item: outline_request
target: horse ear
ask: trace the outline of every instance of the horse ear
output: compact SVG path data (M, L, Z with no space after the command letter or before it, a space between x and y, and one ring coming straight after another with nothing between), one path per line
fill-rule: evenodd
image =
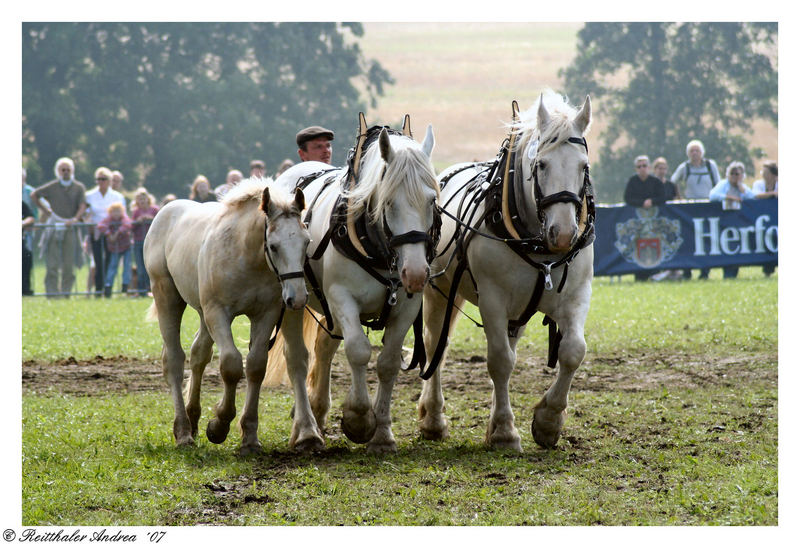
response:
M410 121L410 117L407 113L404 118L404 120L402 130L403 135L409 137L409 138L413 138L411 130Z
M550 117L544 104L543 98L543 94L540 94L538 110L537 115L537 124L540 135L542 134L544 129L549 125Z
M297 188L294 195L295 199L295 207L297 207L298 211L301 212L305 209L305 200L303 192L300 188Z
M587 95L583 106L579 112L576 116L574 122L577 128L582 135L584 133L591 122L591 104L590 97Z
M269 188L265 187L262 193L262 197L260 209L266 214L268 215L270 202Z
M384 127L381 131L379 138L379 143L381 155L385 162L389 163L393 160L394 156L394 152L391 146L389 136L387 131Z
M433 148L435 144L435 140L432 126L430 123L427 127L426 134L422 146L423 151L430 159Z

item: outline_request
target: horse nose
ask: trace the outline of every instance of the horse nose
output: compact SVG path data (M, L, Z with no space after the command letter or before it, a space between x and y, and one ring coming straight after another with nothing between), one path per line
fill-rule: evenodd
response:
M416 270L411 270L404 266L401 271L401 281L406 290L411 293L417 293L422 291L430 275L430 268L427 264L424 269Z
M559 225L555 224L548 229L548 240L551 248L558 251L561 251L570 249L576 239L577 233L574 231L563 231Z

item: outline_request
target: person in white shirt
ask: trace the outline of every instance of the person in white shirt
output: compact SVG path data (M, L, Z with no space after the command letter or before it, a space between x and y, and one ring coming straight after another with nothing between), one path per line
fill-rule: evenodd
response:
M87 206L85 222L95 224L89 231L89 241L91 245L92 255L94 262L94 275L95 297L101 297L104 287L104 276L107 266L107 255L104 236L98 231L96 225L106 216L108 208L112 203L120 203L125 207L125 200L121 193L116 191L111 188L112 171L106 167L100 167L95 172L96 187L86 192L85 199Z
M772 161L764 161L762 169L762 179L754 182L752 189L757 199L778 198L778 166L776 162Z

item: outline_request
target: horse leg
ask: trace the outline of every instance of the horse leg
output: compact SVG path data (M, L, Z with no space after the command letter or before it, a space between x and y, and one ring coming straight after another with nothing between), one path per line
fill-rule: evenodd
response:
M311 408L320 431L324 430L331 403L330 380L330 372L334 355L339 346L341 341L330 336L320 326L317 331L314 349L314 365L312 373L308 378L307 387Z
M206 324L208 329L218 346L220 355L220 372L224 387L222 399L215 405L214 410L216 418L209 421L206 431L209 441L218 444L224 442L227 437L231 422L236 414L235 403L236 387L243 374L242 357L234 343L231 328L232 319L224 309L216 307L212 308L206 307L205 314Z
M268 342L280 312L276 310L256 316L249 317L251 324L249 350L245 361L246 390L245 402L239 422L241 433L240 455L256 454L262 452L262 446L258 438L258 407L261 386L266 372Z
M402 345L409 326L415 315L413 307L409 307L410 313L401 314L391 318L385 327L383 339L383 348L377 359L377 372L379 383L373 407L376 419L376 430L372 438L367 445L367 451L376 454L397 452L397 446L391 428L391 402L393 387L402 362Z
M584 337L584 324L588 309L588 302L583 306L576 307L570 316L556 319L562 334L562 339L559 346L558 357L559 366L557 377L544 396L534 407L534 416L531 426L532 434L536 443L545 448L554 448L560 436L566 416L566 408L568 404L568 395L574 375L584 358L586 351L586 345Z
M351 385L343 405L342 430L351 441L358 443L366 443L372 439L376 428L376 420L367 389L366 372L371 355L371 345L360 324L358 305L345 289L331 288L327 296L336 320L341 328L344 339L345 351L351 371Z
M486 288L479 288L481 296L479 306L487 340L487 367L493 386L491 411L485 439L487 444L494 448L506 448L521 452L521 438L514 424L514 416L510 403L508 389L509 380L514 367L516 356L514 348L509 340L507 329L508 317L505 307L506 297L498 287L490 286Z
M152 288L155 304L158 311L159 326L163 340L162 359L163 374L169 386L175 414L173 425L173 435L178 446L194 445L194 439L190 422L185 406L182 392L185 355L180 343L180 326L186 303L181 297L174 284L169 276L153 277Z
M202 313L200 313L200 326L195 336L191 349L189 362L191 374L185 396L188 401L186 406L186 410L191 426L192 436L197 437L199 417L201 413L200 400L200 391L203 374L206 367L213 355L213 341L205 325Z
M449 436L448 424L444 412L445 407L440 373L447 356L447 346L440 363L431 378L423 381L422 391L418 404L419 427L422 437L429 440L443 440ZM442 328L446 311L444 298L428 287L423 300L424 328L424 340L427 358L432 356L442 334ZM444 336L449 336L458 318L458 312L453 312L447 332ZM460 307L465 301L461 298L456 298L454 305Z
M293 421L289 447L296 451L305 453L324 449L324 441L322 437L310 405L306 385L306 380L308 372L308 352L305 345L303 334L303 326L304 310L298 311L287 311L283 321L282 330L285 342L284 347L284 355L287 366L287 372L291 381L295 397Z

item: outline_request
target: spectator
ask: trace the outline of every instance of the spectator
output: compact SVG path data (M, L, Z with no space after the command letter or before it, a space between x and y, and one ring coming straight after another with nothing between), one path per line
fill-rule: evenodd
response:
M118 269L120 259L123 259L122 294L127 293L131 275L130 256L132 225L130 218L126 215L124 206L117 202L110 205L106 217L99 223L98 228L101 233L105 235L106 245L108 253L108 262L105 280L104 294L106 298L110 298L113 285Z
M664 203L664 187L660 180L649 174L649 157L645 155L640 155L635 160L635 164L636 174L629 179L626 186L624 197L626 204L631 206L649 208L655 205Z
M154 203L154 197L144 188L142 187L136 190L132 210L133 232L133 245L137 276L137 296L146 296L150 290L150 280L144 265L143 252L143 246L145 237L148 231L153 218L160 209Z
M31 195L35 188L26 183L27 175L27 171L23 166L22 171L22 199L28 206L31 210L33 216L35 220L38 219L38 211L36 207L31 198Z
M241 171L233 169L235 170L231 170L227 173L225 183L217 187L214 191L216 195L218 200L222 200L225 194L238 184L243 179L243 175Z
M167 204L172 201L176 200L177 198L175 194L170 193L165 195L162 199L160 203L160 208L162 208Z
M686 151L688 160L679 165L671 177L671 181L677 185L682 182L687 186L683 196L687 199L708 199L711 189L720 179L716 163L712 160L705 158L705 149L703 143L698 140L692 140L687 144ZM708 279L709 268L701 268L699 279ZM687 269L683 271L685 278L691 278L691 270Z
M34 224L38 219L38 210L31 199L31 195L34 189L31 185L27 184L26 180L27 176L27 171L23 166L22 171L22 201L28 205L34 219ZM32 253L34 242L34 234L33 230L23 231L23 236L25 240L25 243Z
M331 143L334 139L334 134L332 131L319 126L312 126L299 131L296 136L296 142L298 147L298 154L302 162L309 161L317 161L330 164L332 153L332 147Z
M626 204L632 206L642 208L649 208L665 202L663 185L660 180L649 174L649 157L645 155L641 155L636 158L634 163L636 172L627 182L624 194L624 199ZM648 269L635 272L634 276L637 281L643 281L647 279L656 272Z
M123 175L119 170L115 170L111 172L111 188L122 196L123 196L123 205L127 208L128 205L125 196L125 192L123 187L124 179Z
M87 222L96 225L90 228L89 239L94 266L94 273L89 275L94 281L94 290L97 297L101 296L104 288L106 271L108 264L108 257L105 240L98 228L98 224L106 217L109 206L114 203L121 203L125 208L125 200L121 193L111 188L113 177L111 170L106 167L100 167L95 172L95 179L97 186L86 193L86 200L87 208L86 212Z
M755 195L751 189L744 184L744 176L745 178L744 166L741 162L735 161L729 164L726 170L726 178L719 182L711 191L709 197L711 201L721 201L723 210L736 210L741 209L741 203L743 200L754 199ZM723 278L737 278L739 266L727 266L723 267Z
M652 163L653 171L653 175L661 181L664 186L664 193L665 201L670 201L682 199L678 186L667 178L668 165L667 160L663 157L659 157Z
M31 280L31 274L33 263L33 256L27 228L32 226L35 222L32 209L23 199L22 204L22 296L33 295Z
M761 199L778 198L778 166L776 162L772 161L764 161L762 168L762 179L755 181L752 188L756 198Z
M259 160L252 160L249 167L250 171L250 178L260 178L264 177L265 171L265 165L263 161Z
M192 200L203 203L217 201L216 195L211 191L210 184L207 178L203 175L198 175L192 184L189 199Z
M35 189L30 197L34 203L48 218L47 222L49 226L43 235L40 245L46 257L46 265L45 288L49 298L61 293L66 298L70 293L75 281L74 270L80 247L77 228L72 225L80 222L86 208L85 197L85 186L74 178L74 163L70 158L62 157L55 163L55 173L57 178Z
M761 199L778 198L778 166L776 162L772 161L764 161L762 169L762 179L754 182L752 189L757 199ZM769 264L762 267L764 273L768 278L774 271L776 264Z
M279 177L281 174L296 164L291 160L287 158L286 158L280 164L276 173L275 178Z

